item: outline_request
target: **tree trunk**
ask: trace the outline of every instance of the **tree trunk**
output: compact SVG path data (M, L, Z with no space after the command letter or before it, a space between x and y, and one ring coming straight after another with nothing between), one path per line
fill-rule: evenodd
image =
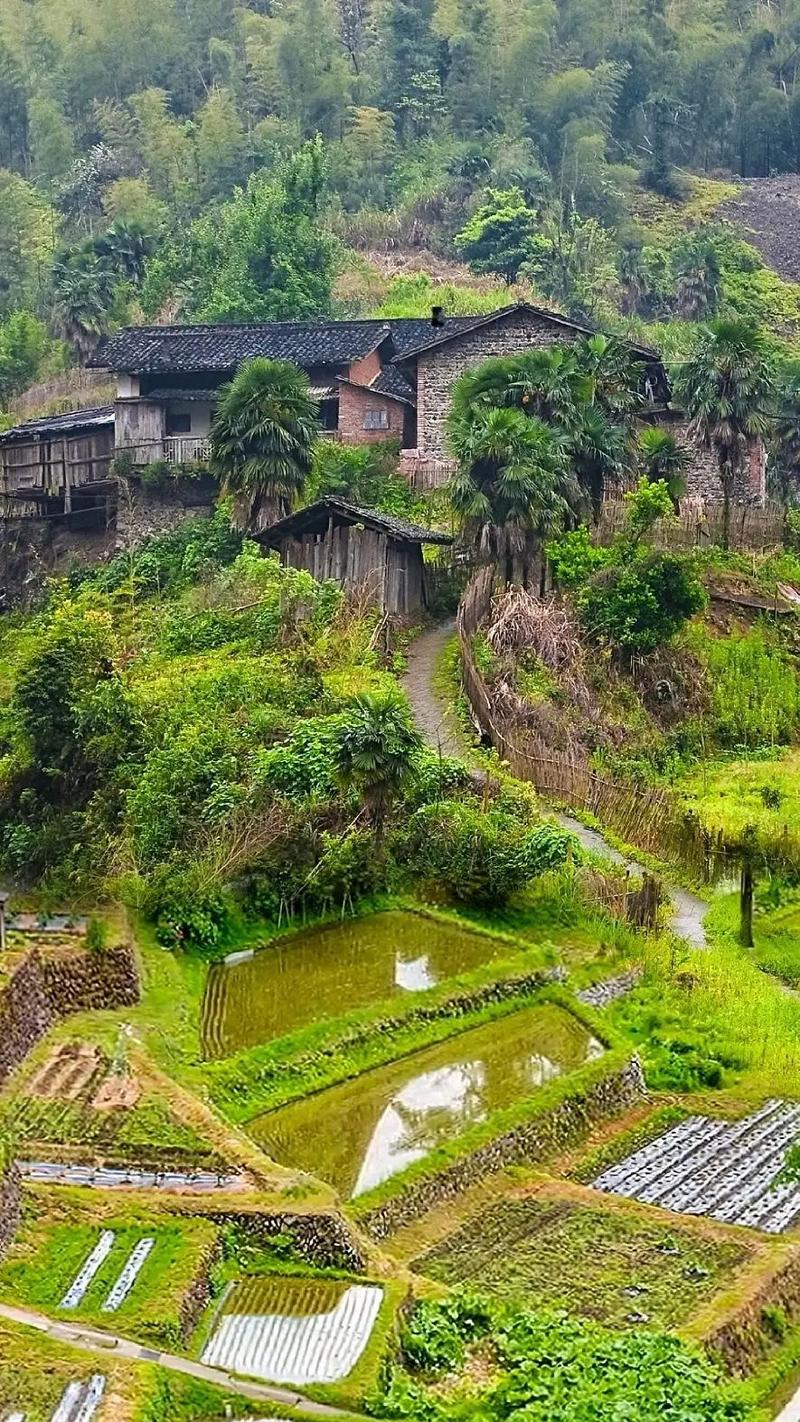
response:
M722 539L724 551L730 551L730 537L732 490L733 477L730 470L726 470L721 475L723 495L723 518Z

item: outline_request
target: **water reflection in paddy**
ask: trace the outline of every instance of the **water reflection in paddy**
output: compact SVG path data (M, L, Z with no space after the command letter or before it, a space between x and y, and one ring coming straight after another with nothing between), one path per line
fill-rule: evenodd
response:
M249 1131L273 1159L331 1182L344 1197L353 1197L371 1189L489 1115L522 1100L556 1076L575 1069L602 1052L603 1047L576 1018L556 1005L542 1005L515 1013L499 1021L469 1031L429 1049L261 1117L250 1124Z
M203 1005L202 1030L205 1056L220 1057L292 1032L303 1026L408 992L423 991L448 978L467 972L492 959L510 955L509 945L463 927L410 912L393 911L297 934L263 950L248 961L233 965L217 964L211 969Z

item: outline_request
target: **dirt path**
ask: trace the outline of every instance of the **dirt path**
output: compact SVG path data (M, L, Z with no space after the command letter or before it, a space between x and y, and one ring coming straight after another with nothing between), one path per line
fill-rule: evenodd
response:
M442 653L455 632L455 621L450 620L423 634L410 645L408 667L403 683L418 728L427 744L442 754L469 760L469 747L460 729L454 710L438 696L434 688L435 677ZM672 909L669 925L675 934L696 947L704 947L708 944L702 922L709 905L698 896L678 886L667 884ZM553 811L555 819L574 834L587 850L635 872L642 873L642 866L618 851L596 830L588 828L572 816Z
M326 1419L336 1422L340 1419L353 1419L355 1415L334 1407L312 1401L295 1391L245 1381L222 1370L178 1356L148 1348L117 1335L75 1324L51 1320L47 1316L28 1310L0 1304L0 1316L11 1322L36 1330L77 1349L131 1361L154 1363L172 1372L179 1373L212 1384L230 1392L255 1400L277 1404L289 1409L296 1409L304 1416Z

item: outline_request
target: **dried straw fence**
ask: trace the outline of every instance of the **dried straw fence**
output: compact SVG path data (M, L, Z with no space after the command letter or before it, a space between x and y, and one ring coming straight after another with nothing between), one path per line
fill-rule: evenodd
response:
M733 871L736 849L726 845L721 835L712 835L666 791L650 789L596 774L585 755L577 751L557 752L527 727L520 727L498 713L472 654L472 638L490 610L495 571L491 566L478 571L467 589L459 609L458 627L464 688L477 723L517 776L533 784L538 792L554 802L591 814L612 829L622 840L653 856L682 863L698 878L709 883Z

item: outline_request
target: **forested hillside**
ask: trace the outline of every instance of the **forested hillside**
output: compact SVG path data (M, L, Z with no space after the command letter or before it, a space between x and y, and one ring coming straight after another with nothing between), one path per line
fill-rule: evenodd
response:
M763 320L794 338L800 313L797 289L773 276L735 230L717 221L717 207L736 192L730 179L798 168L800 4L747 0L617 0L284 0L140 0L4 0L0 13L0 406L10 407L19 389L88 357L103 334L122 321L169 316L208 320L274 318L373 311L424 312L436 297L453 310L498 305L505 280L552 303L610 324L684 322L720 309ZM680 332L658 330L669 351L682 345Z

